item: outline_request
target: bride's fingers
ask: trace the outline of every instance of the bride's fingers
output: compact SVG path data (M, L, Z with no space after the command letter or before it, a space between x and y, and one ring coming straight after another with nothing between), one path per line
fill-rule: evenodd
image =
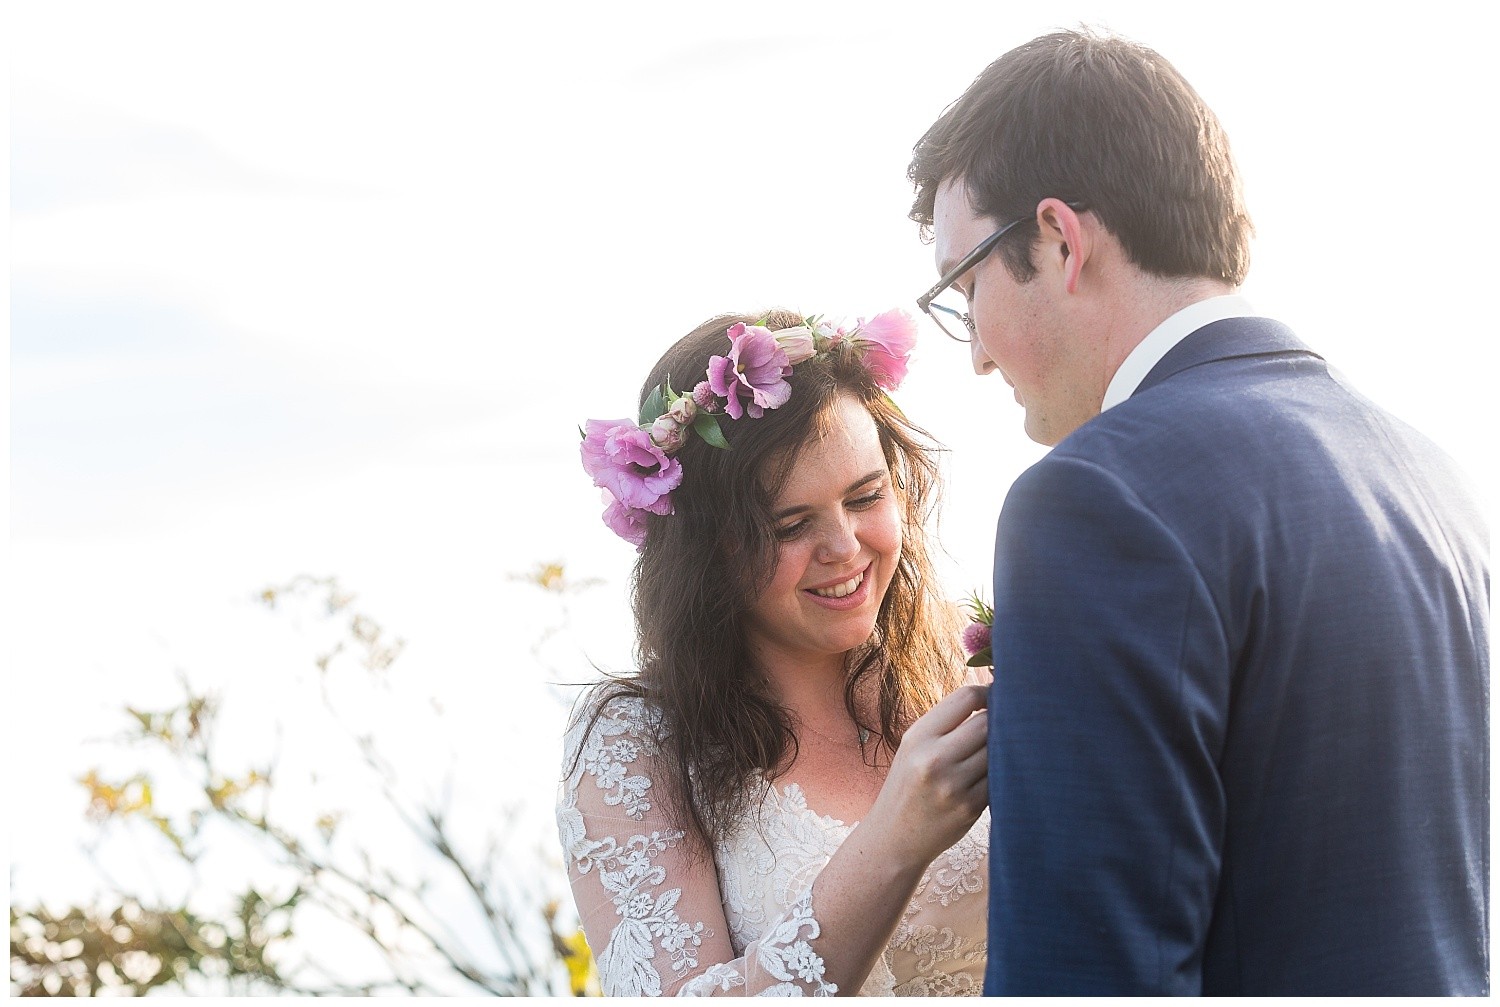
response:
M988 766L988 753L984 749L969 755L955 766L954 778L966 787L972 786L977 782L981 784L987 782Z
M987 717L981 712L972 715L949 731L945 740L956 752L966 755L975 750L984 748L987 740Z
M970 799L981 806L981 812L983 807L988 805L988 801L989 793L987 783L987 777L981 777L980 780L971 786L968 792Z
M972 714L987 707L989 689L983 686L968 685L960 687L943 699L916 723L924 726L936 735L948 734L968 720Z

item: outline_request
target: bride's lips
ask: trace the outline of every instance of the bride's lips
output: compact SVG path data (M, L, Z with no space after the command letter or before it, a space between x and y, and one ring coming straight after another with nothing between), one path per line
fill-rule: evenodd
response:
M851 575L809 588L802 590L804 597L814 603L826 608L838 611L854 609L866 603L873 589L872 564ZM847 595L835 598L817 594L816 590L825 590L846 583L856 577L860 579L858 586Z

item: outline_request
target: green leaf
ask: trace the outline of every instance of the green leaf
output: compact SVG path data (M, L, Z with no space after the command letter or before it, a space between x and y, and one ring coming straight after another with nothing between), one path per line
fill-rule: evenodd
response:
M692 426L694 430L705 442L714 447L729 450L730 446L723 434L716 415L700 412L694 419Z
M983 600L977 592L972 592L964 603L969 607L971 621L977 622L987 626L993 626L993 608Z
M668 408L665 395L662 387L657 387L642 405L639 416L639 424L644 427L649 425L666 412Z
M966 666L971 667L992 667L993 663L993 656L990 648L986 648L969 658L966 662Z

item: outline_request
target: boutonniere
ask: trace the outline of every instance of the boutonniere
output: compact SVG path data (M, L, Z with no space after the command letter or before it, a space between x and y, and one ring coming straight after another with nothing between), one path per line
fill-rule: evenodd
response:
M962 637L962 644L969 657L965 664L970 667L993 667L992 638L993 608L982 599L976 591L965 601L971 621L964 631Z

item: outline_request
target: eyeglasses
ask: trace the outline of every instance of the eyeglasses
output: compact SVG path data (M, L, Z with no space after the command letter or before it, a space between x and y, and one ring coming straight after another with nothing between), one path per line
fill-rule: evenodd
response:
M1013 228L1034 217L1022 217L1007 223L977 245L924 294L916 302L920 310L933 320L946 335L960 343L971 343L977 330L969 313L969 298L952 287L953 283L988 256L997 246L1001 238ZM1084 204L1069 202L1068 206L1078 212L1084 209Z

